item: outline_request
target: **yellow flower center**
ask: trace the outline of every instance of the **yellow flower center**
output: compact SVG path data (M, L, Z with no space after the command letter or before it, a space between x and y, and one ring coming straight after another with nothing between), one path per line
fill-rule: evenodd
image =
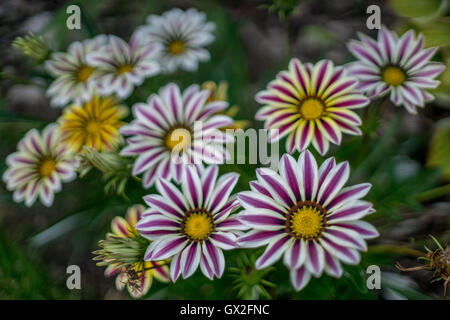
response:
M39 166L39 168L38 170L41 177L49 177L53 173L56 168L56 163L54 159L50 158L45 158L47 159L42 160Z
M94 71L95 70L93 67L87 66L81 66L78 70L76 74L76 77L79 82L83 82L87 81Z
M322 102L319 100L315 98L308 98L302 102L299 107L299 112L304 119L309 120L313 120L317 119L321 117L324 110L324 106Z
M117 69L117 74L119 74L119 75L127 73L132 71L134 67L134 65L132 64L126 64L119 66Z
M184 222L183 226L183 230L186 235L192 240L196 241L200 241L206 239L210 234L213 230L213 224L211 216L204 212L196 212L188 215Z
M382 72L382 78L384 82L390 85L396 86L400 85L404 83L406 79L406 75L403 70L397 67L391 66L385 68Z
M175 40L171 42L168 47L168 51L172 54L177 55L182 53L185 49L185 45L182 41L178 40Z
M168 149L173 151L180 152L187 149L191 146L192 137L191 133L188 129L184 128L174 128L168 132L165 138L165 144Z
M310 206L303 206L291 214L290 219L290 226L292 233L299 237L304 238L314 238L319 234L322 229L323 225L323 216L319 210L314 207Z
M95 120L91 120L86 123L86 131L91 134L93 134L100 133L102 130L102 125L99 121Z

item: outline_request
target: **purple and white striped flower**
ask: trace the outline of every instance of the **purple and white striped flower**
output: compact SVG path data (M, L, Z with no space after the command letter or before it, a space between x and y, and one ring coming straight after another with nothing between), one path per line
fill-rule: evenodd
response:
M101 74L98 79L99 92L103 94L108 95L115 93L120 98L125 99L132 93L134 86L139 86L147 78L156 75L160 70L158 62L156 60L159 48L158 44L139 45L136 33L131 38L129 43L114 35L109 35L109 44L102 49L91 53L87 57L87 61L93 66L101 70Z
M359 61L348 64L349 73L359 79L360 83L358 88L365 92L372 98L390 94L390 100L397 106L403 105L412 115L417 113L417 107L424 107L425 103L433 100L434 96L426 90L438 87L440 82L434 79L446 68L443 64L429 61L437 51L437 47L423 49L424 37L420 33L417 38L413 30L409 30L399 38L396 33L383 27L379 30L377 41L363 34L359 34L360 41L353 40L349 42L348 48Z
M249 229L240 222L234 212L239 206L239 201L230 195L238 180L238 174L234 173L225 174L218 179L218 166L214 165L206 168L200 176L195 166L186 166L181 185L181 190L167 180L159 179L155 186L161 195L154 194L144 197L145 202L150 206L136 226L141 235L153 241L149 246L145 255L145 260L163 260L172 258L170 269L171 279L175 282L181 274L184 279L192 275L199 266L203 274L211 280L215 277L221 278L224 270L225 262L222 250L230 250L237 247L236 241L239 230Z
M56 78L47 90L47 94L51 99L52 106L57 107L63 107L71 102L80 104L91 99L97 88L97 78L100 74L98 69L91 65L86 61L86 57L89 53L99 51L107 44L107 37L104 35L100 35L92 39L85 40L81 42L73 42L65 53L61 52L53 53L50 60L46 61L45 66L47 71Z
M343 133L354 135L361 135L361 130L357 127L361 126L361 119L352 109L365 107L369 103L369 99L356 90L357 78L347 76L345 70L341 67L335 67L331 60L323 60L314 65L301 63L298 59L292 59L289 64L289 69L278 74L275 80L271 81L265 90L258 92L256 96L256 101L264 105L256 114L256 119L265 121L264 127L269 131L269 142L274 142L287 135L286 150L292 154L296 149L301 152L311 144L323 155L329 150L329 142L340 145Z
M3 176L3 180L7 185L8 190L15 190L13 197L14 201L19 202L25 200L25 205L30 206L35 202L38 197L45 206L51 206L54 198L54 193L61 191L61 182L68 182L75 179L77 163L74 159L72 154L65 145L61 143L61 136L58 128L56 124L49 124L43 131L42 135L35 129L30 130L18 144L18 151L9 155L6 160L8 167Z
M196 71L198 67L199 62L210 60L210 53L203 47L210 44L214 39L212 33L215 28L215 24L211 22L206 22L206 15L193 8L183 11L181 9L175 8L160 15L152 15L148 16L146 25L138 28L139 40L144 44L149 43L160 44L163 49L160 53L159 58L160 65L165 73L173 73L179 68L189 71Z
M203 166L203 162L210 164L217 164L224 163L230 156L224 144L233 142L233 138L230 134L218 129L234 124L233 119L227 116L215 113L225 109L229 103L225 101L214 101L207 103L210 92L206 90L201 90L197 84L189 87L182 93L177 85L172 83L160 89L158 95L151 94L146 103L136 103L133 107L133 113L135 120L121 128L121 134L133 136L127 139L127 145L120 153L126 156L137 156L133 169L133 175L144 173L143 184L145 188L151 187L158 177L180 182L184 166L188 164L195 164L200 171Z
M263 269L275 263L284 255L283 262L290 271L291 281L296 290L300 290L307 285L312 275L319 278L324 271L329 275L338 278L343 274L341 263L356 264L360 261L359 251L365 251L367 247L365 240L378 236L376 228L360 219L374 212L371 203L361 200L368 192L372 185L365 183L343 188L349 176L349 162L336 163L334 158L329 158L319 167L310 151L304 151L297 161L288 154L283 155L280 162L279 173L267 168L257 169L257 180L250 183L252 191L239 192L238 197L245 210L239 214L239 220L254 229L237 239L241 247L258 247L267 245L265 252L255 262L256 269Z

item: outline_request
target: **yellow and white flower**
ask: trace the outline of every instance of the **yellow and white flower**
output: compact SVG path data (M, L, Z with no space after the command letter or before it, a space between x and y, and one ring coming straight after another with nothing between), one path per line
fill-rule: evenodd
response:
M356 90L357 78L348 76L343 68L335 66L331 60L323 60L313 65L309 63L304 64L297 59L292 59L289 64L289 69L278 74L276 79L270 82L265 90L258 92L256 96L256 101L264 105L256 114L256 119L265 121L265 128L269 130L269 142L274 142L287 135L286 148L289 153L293 153L296 149L300 152L304 150L312 143L322 156L328 151L330 142L339 145L342 139L342 133L354 135L361 135L361 130L357 127L361 126L361 119L352 109L366 107L370 100Z

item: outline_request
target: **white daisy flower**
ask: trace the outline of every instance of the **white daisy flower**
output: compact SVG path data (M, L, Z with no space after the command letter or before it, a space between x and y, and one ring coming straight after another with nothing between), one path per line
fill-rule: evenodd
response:
M60 133L56 124L49 124L43 131L42 135L35 129L30 130L18 144L18 151L8 156L6 160L8 167L3 175L3 179L10 191L15 190L13 195L14 201L19 202L25 200L25 205L30 206L35 202L38 196L44 205L49 206L53 203L54 193L61 191L61 182L68 182L76 178L75 170L78 162L74 160L73 155L61 141Z
M414 31L410 30L399 38L394 32L383 27L379 30L377 41L363 34L359 34L361 41L352 40L348 45L349 50L360 60L348 65L349 73L360 80L359 88L365 92L372 98L390 94L390 100L397 106L403 105L410 113L417 114L417 106L423 108L426 102L432 101L435 97L426 90L435 88L441 83L434 79L446 68L443 64L429 61L437 51L437 47L423 49L424 38L421 33L416 39Z
M148 98L147 103L138 103L133 106L133 113L135 120L121 128L120 132L124 135L132 135L127 140L127 145L120 153L125 156L137 156L133 169L133 175L144 173L143 184L145 188L151 187L157 178L172 179L180 183L183 169L187 164L195 164L200 172L203 167L202 162L221 164L231 156L223 144L233 142L233 136L219 129L232 125L234 121L229 116L215 114L228 106L227 101L215 101L207 103L210 92L206 90L201 90L197 84L189 87L182 93L177 85L172 83L160 89L158 95L153 94Z
M91 52L95 52L101 49L107 43L107 37L104 35L100 35L92 39L85 40L81 42L73 42L69 47L67 52L61 52L53 53L51 59L45 62L45 67L48 72L56 78L47 90L47 94L51 99L52 106L57 107L62 107L71 102L82 103L90 99L95 91L97 86L96 79L100 74L99 70L86 61L86 56Z
M132 92L134 87L141 85L144 79L159 73L159 65L156 61L159 45L157 44L138 45L137 35L133 35L129 43L114 35L109 35L109 44L102 49L91 53L86 57L89 64L101 70L101 75L98 79L99 92L106 95L114 93L119 97L123 99L127 98Z
M139 40L145 43L152 43L161 44L163 48L159 57L159 62L165 73L172 73L179 68L189 71L196 71L198 67L199 62L207 61L211 58L209 52L203 47L211 43L214 39L212 33L215 28L215 24L211 22L206 22L206 14L192 8L185 11L176 8L162 14L161 16L157 15L150 15L147 19L147 25L138 28Z

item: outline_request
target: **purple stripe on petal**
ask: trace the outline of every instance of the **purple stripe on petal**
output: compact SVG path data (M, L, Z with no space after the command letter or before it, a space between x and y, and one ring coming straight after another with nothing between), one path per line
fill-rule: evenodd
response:
M152 260L158 260L166 254L180 245L187 240L183 238L176 238L164 244L164 246L161 246L160 250L152 252Z
M288 184L291 188L297 200L301 198L298 178L295 172L293 165L296 165L294 160L288 156L289 155L284 155L281 160L284 167L284 170ZM292 163L288 160L292 159L293 163Z
M325 263L328 268L329 268L331 272L335 277L339 277L341 274L341 269L337 261L331 255L327 250L324 250L325 259Z
M293 244L292 248L291 249L291 258L290 265L291 269L295 267L297 264L300 257L301 249L302 251L301 244L301 240L299 240L297 239Z
M242 194L238 194L238 197L240 201L246 203L251 206L254 207L259 208L266 209L280 213L284 216L284 212L269 203L262 200L245 195L241 193Z
M198 243L197 242L193 242L191 246L185 249L186 250L188 250L185 261L184 262L183 276L188 273L189 269L191 268L193 263L196 256Z
M322 194L321 198L318 200L322 202L328 201L327 200L332 193L336 191L336 188L340 188L342 184L343 179L348 180L344 177L348 175L349 166L347 162L343 162L345 163L339 167L332 178L329 182Z
M320 272L319 267L320 269L319 253L315 243L312 241L307 241L307 244L309 261L314 270L315 274L319 273Z
M338 226L352 230L356 231L357 232L364 237L374 237L378 236L378 233L377 232L361 226L356 224L344 223L334 224L337 226Z
M358 249L363 250L365 250L365 247L361 245L361 243L357 241L352 237L345 233L341 231L333 229L328 229L326 232L326 234L330 234L338 238L351 243L355 245Z
M210 241L206 241L205 244L207 251L211 259L212 265L213 263L214 272L217 276L218 275L221 273L220 270L220 263L218 254L217 250L218 250Z
M271 245L269 245L265 252L264 252L256 262L255 265L257 268L261 268L263 266L275 255L279 253L278 251L280 250L287 241L291 239L289 236L285 236L279 239Z
M278 195L278 197L282 198L286 204L290 205L294 205L287 191L284 187L284 186L279 183L276 179L274 179L272 175L268 174L264 174L264 172L260 169L255 170L257 171L258 176L268 184L273 187L274 192Z
M251 180L250 185L255 191L265 195L269 197L271 197L271 195L269 191L262 186L256 181L252 181Z
M276 231L258 231L252 234L248 235L244 235L237 239L238 243L255 242L265 241L270 239L282 233L284 231L278 230Z
M250 215L240 215L238 219L249 224L255 224L260 225L271 226L280 227L285 225L285 221L280 218L280 219L273 217L268 216Z

